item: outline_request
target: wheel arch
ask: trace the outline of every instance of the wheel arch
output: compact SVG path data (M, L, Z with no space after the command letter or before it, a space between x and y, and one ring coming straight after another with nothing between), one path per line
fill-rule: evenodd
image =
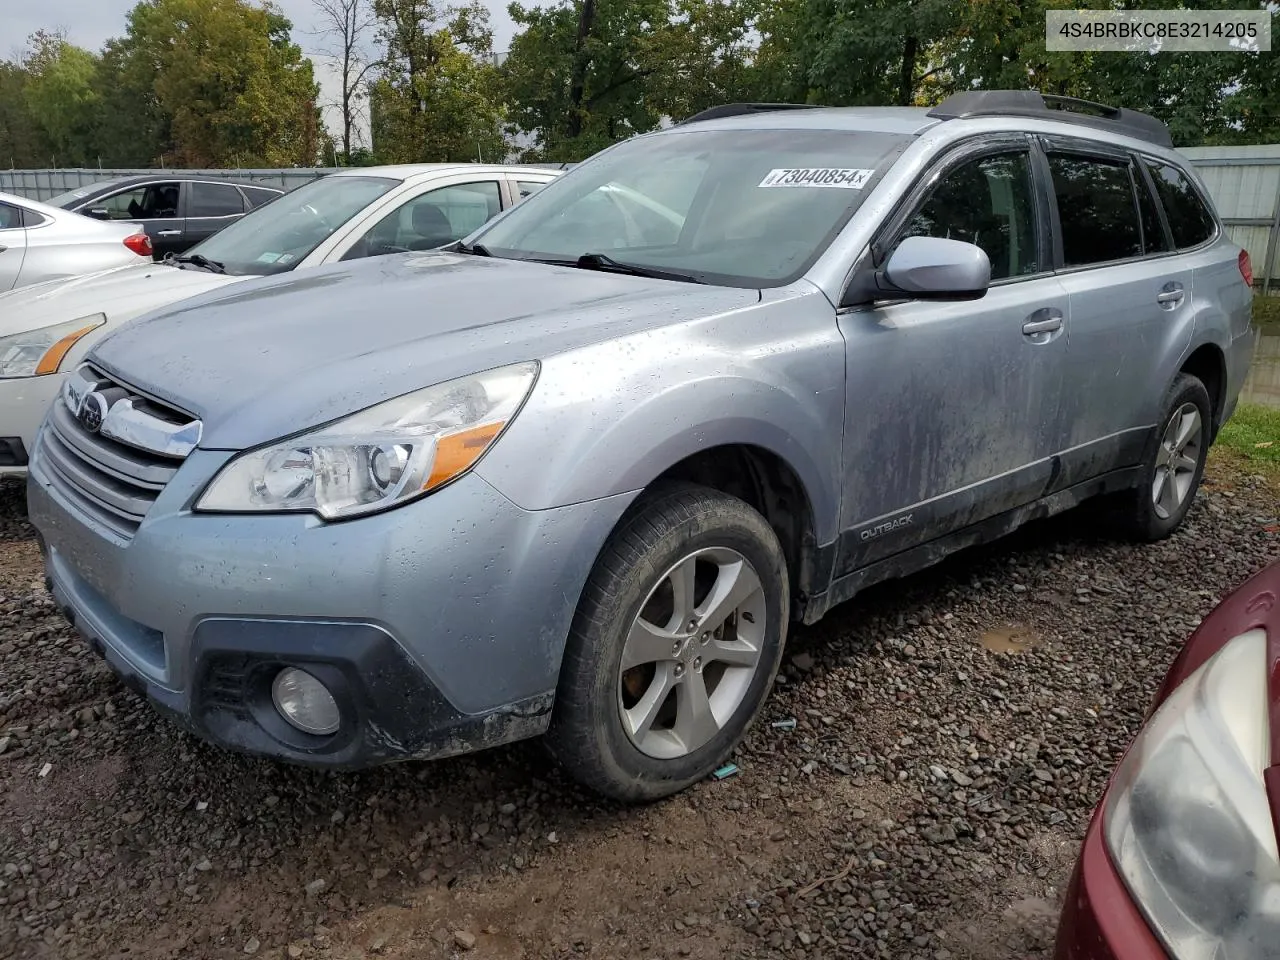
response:
M1194 376L1203 383L1209 395L1212 410L1211 441L1215 439L1222 425L1222 417L1226 407L1228 378L1225 353L1222 347L1209 340L1194 347L1180 366L1179 372Z

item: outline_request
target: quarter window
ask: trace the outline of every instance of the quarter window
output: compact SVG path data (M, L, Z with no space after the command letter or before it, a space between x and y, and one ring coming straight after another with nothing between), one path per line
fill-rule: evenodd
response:
M1212 237L1215 229L1214 217L1188 178L1180 171L1173 167L1148 161L1148 166L1167 217L1175 246L1182 250L1200 245Z
M233 185L194 181L191 185L191 196L188 216L194 218L215 218L229 216L236 216L244 212L245 204L242 195Z
M541 182L517 181L517 185L520 199L525 199L545 187L546 183Z
M20 209L15 206L0 203L0 229L15 229L22 227L22 218Z
M991 279L997 280L1037 273L1040 268L1037 250L1033 193L1029 155L1025 151L980 157L964 163L947 173L908 222L902 237L923 236L958 240L974 244L986 252L991 264Z
M1143 252L1142 238L1131 170L1127 163L1073 155L1050 155L1048 160L1056 196L1061 227L1064 265L1070 267L1115 261L1141 256Z

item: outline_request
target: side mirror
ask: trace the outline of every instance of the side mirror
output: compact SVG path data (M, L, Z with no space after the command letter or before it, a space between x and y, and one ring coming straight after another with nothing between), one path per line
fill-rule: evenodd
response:
M991 268L987 253L974 244L948 239L917 236L903 239L876 277L876 285L885 297L904 296L916 299L959 300L979 299L985 295L990 283Z
M84 211L85 215L94 218L102 220L106 220L110 219L110 211L104 207L92 207Z

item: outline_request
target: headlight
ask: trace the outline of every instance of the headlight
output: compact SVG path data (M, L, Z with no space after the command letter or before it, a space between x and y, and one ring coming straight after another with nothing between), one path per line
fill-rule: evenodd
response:
M1176 960L1253 960L1280 955L1280 860L1263 777L1270 756L1265 632L1257 628L1232 640L1173 692L1141 732L1117 772L1105 816L1105 837L1115 864L1138 905Z
M82 337L106 322L106 316L100 313L63 323L0 338L0 378L21 378L55 373L72 346Z
M312 511L329 520L382 510L426 494L468 471L493 443L517 411L533 385L539 365L531 362L484 372L417 391L377 405L315 431L242 454L223 468L200 498L195 509L213 512L255 512Z

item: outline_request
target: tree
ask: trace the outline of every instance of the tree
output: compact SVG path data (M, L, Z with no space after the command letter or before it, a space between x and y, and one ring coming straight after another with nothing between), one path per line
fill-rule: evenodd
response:
M352 155L352 132L357 103L365 95L367 75L377 66L377 61L367 56L365 49L365 41L377 22L367 0L313 0L321 21L321 32L331 37L332 48L328 52L338 60L341 82L339 103L342 119L341 139L343 152L348 158Z
M538 144L535 154L549 160L577 160L629 135L654 129L667 118L679 119L703 107L741 97L751 83L751 67L755 54L751 38L763 0L569 0L553 6L525 7L515 2L509 8L512 18L525 29L516 37L502 69L515 127L535 135Z
M22 63L26 76L23 92L25 105L31 118L42 133L49 150L64 165L87 164L93 157L93 131L99 97L96 88L97 58L88 51L70 44L61 34L40 31L30 37L28 52Z
M125 78L123 87L144 93L143 103L154 107L157 131L163 131L174 161L190 166L253 165L282 166L315 164L319 151L317 96L311 65L288 35L292 24L272 5L254 6L244 0L144 0L130 12L128 35L107 51Z
M504 160L507 148L502 132L504 119L491 52L492 37L486 9L478 2L463 7L439 8L430 0L373 0L385 53L371 91L371 109L375 151L381 159L392 162L452 162L481 159Z
M54 153L41 130L35 123L27 108L26 91L29 75L20 64L0 60L0 164L16 167L39 167L49 163Z

